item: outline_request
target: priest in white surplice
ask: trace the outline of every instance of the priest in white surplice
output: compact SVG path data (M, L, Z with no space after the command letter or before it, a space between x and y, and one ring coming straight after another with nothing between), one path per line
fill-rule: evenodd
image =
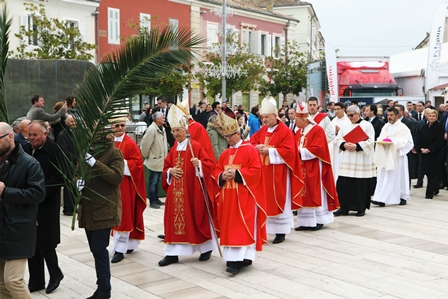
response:
M410 196L409 185L409 181L408 162L406 154L413 148L413 141L411 133L408 127L401 122L398 117L398 110L394 107L387 108L388 123L383 127L380 135L377 140L375 152L375 156L378 173L377 176L377 182L372 203L383 207L387 204L394 204L405 205Z
M351 123L345 112L346 106L343 102L335 103L335 113L336 115L331 121L335 129L335 133L337 137L340 130ZM335 182L336 182L338 177L340 164L340 152L339 146L335 143L335 139L329 143L330 152L332 168Z

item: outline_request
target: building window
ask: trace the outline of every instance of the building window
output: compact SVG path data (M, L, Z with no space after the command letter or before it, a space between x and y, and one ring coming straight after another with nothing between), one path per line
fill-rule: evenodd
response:
M176 34L177 36L178 32L178 20L176 19L171 19L170 17L169 22L170 30ZM173 50L177 50L178 48L178 40L177 37L175 42L171 45L170 44L170 49Z
M218 23L207 22L207 48L212 48L213 46L219 42L218 36L219 30Z
M261 34L261 55L266 55L266 34Z
M111 44L120 44L120 10L118 9L112 8L108 8L108 43Z
M141 32L149 32L151 29L151 15L149 14L144 13L140 13L140 28Z
M280 57L281 49L281 37L277 36L275 36L274 51L274 56L275 58L279 58Z
M23 26L26 33L23 38L22 42L26 45L34 46L38 46L38 29L37 25L33 24L33 19L39 17L38 15L28 14L23 14L21 17L21 26ZM26 34L31 31L29 30L33 30L31 34Z

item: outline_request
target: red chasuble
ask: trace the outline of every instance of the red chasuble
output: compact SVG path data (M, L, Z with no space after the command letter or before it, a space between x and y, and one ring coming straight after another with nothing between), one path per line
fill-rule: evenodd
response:
M302 172L305 183L305 187L302 192L303 200L303 207L308 207L313 208L322 206L321 184L327 195L328 210L331 211L335 210L339 208L339 203L332 170L328 145L327 142L325 132L319 125L313 125L310 131L305 135L302 147L307 149L312 154L317 157L317 159L305 160L301 160ZM299 147L302 135L302 131L300 128L296 133L295 137L297 148ZM320 178L319 161L322 161L322 183Z
M195 168L191 162L192 156L188 142L185 151L177 151L177 140L165 160L162 181L162 186L167 194L165 203L164 224L165 237L164 242L167 244L185 244L196 245L204 243L212 238L212 233L210 229L210 224L203 195L198 178L195 174ZM201 161L205 185L208 190L214 182L211 179L211 174L215 165L200 144L192 140L191 141L195 157ZM171 185L167 184L167 171L177 165L183 170L183 175L179 180L171 176ZM210 202L211 212L213 216L213 207Z
M325 118L328 114L320 112L314 117L314 122L318 124Z
M205 151L209 156L210 159L215 163L216 163L212 144L208 134L204 127L199 123L191 119L190 119L188 127L188 131L190 135L191 139L197 142L202 145Z
M250 141L253 146L262 144L269 148L275 148L286 164L270 164L269 155L265 156L259 153L259 156L261 161L263 177L267 206L267 216L276 216L283 213L286 200L286 189L287 169L290 169L291 191L291 209L296 210L302 208L302 197L301 193L304 186L301 170L300 162L300 158L297 147L294 140L294 136L291 130L283 123L280 121L272 133L267 132L268 127L264 126L251 137Z
M112 228L114 230L120 232L130 232L130 238L134 239L143 240L144 238L144 228L143 213L146 207L146 187L143 162L139 147L137 145L134 140L127 135L125 135L122 142L115 142L115 146L121 151L128 165L131 175L131 176L125 175L120 185L122 204L122 220L120 226Z
M266 204L261 171L261 166L257 150L248 142L243 142L239 148L227 148L221 155L213 175L215 176L217 184L221 173L229 168L233 168L239 172L244 183L238 183L233 180L224 182L224 183L217 197L218 219L220 230L220 242L221 246L231 246L235 247L248 246L255 244L258 251L262 251L262 245L267 242L266 231Z

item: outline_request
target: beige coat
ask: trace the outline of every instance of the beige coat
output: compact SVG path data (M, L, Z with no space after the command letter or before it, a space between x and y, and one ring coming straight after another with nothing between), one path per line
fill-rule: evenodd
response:
M140 145L142 154L145 159L144 164L149 170L158 172L162 172L163 170L164 161L167 155L167 138L165 129L162 125L161 130L154 121L148 128L145 133L143 137Z

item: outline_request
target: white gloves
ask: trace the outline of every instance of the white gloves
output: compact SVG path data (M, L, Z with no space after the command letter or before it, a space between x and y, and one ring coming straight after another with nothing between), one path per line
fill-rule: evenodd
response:
M78 191L82 191L85 186L85 181L83 180L77 180L76 185L78 189Z
M92 167L93 167L96 162L96 160L91 154L87 153L86 154L85 159L88 164Z

